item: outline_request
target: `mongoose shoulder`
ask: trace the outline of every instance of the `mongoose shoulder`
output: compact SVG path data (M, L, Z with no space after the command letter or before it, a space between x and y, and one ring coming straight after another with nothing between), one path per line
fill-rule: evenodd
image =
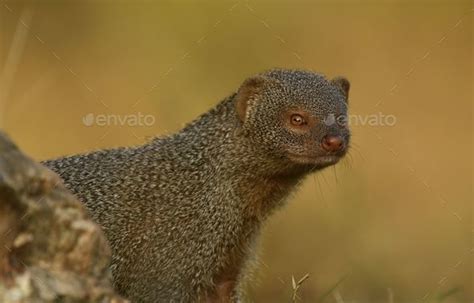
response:
M299 70L274 69L248 78L237 91L176 133L164 138L157 138L143 146L105 150L43 162L64 179L66 186L84 202L94 218L103 228L113 250L112 271L115 285L121 293L136 302L238 302L241 295L240 285L246 277L246 263L253 256L259 231L266 218L281 205L290 192L295 189L305 175L338 162L348 149L350 133L348 127L343 123L347 110L349 83L345 78L339 77L329 80L321 74Z

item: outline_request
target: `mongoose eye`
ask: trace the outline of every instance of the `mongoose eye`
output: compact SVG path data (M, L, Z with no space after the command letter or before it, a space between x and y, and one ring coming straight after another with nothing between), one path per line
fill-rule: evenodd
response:
M292 125L297 126L305 125L306 123L305 119L300 115L298 114L292 114L290 120Z

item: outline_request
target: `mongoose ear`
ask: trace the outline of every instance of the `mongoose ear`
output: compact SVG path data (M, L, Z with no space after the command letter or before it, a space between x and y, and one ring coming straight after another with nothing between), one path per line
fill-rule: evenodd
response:
M339 76L334 78L331 81L331 83L338 87L340 90L344 95L347 101L350 88L350 83L345 77Z
M235 101L236 111L238 116L242 122L245 121L247 110L249 104L249 100L252 100L257 98L267 80L264 76L256 76L246 79L239 89L235 97Z

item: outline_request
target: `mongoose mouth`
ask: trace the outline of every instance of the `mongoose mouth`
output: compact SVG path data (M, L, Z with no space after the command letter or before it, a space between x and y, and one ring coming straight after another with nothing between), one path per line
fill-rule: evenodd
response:
M289 154L288 156L291 161L301 164L309 165L313 165L316 167L322 167L336 164L342 157L343 156L337 155L333 155L313 156L297 154Z

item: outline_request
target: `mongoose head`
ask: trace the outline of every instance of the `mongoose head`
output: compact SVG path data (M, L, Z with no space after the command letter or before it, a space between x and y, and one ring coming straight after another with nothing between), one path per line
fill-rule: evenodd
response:
M348 96L350 85L348 80L342 77L337 77L331 80L326 79L323 75L307 71L278 69L266 72L247 79L242 85L235 96L236 111L245 134L250 137L252 142L263 149L265 153L274 155L275 159L282 160L291 164L309 166L316 168L320 168L337 163L341 157L345 155L349 145L350 133L347 123Z

